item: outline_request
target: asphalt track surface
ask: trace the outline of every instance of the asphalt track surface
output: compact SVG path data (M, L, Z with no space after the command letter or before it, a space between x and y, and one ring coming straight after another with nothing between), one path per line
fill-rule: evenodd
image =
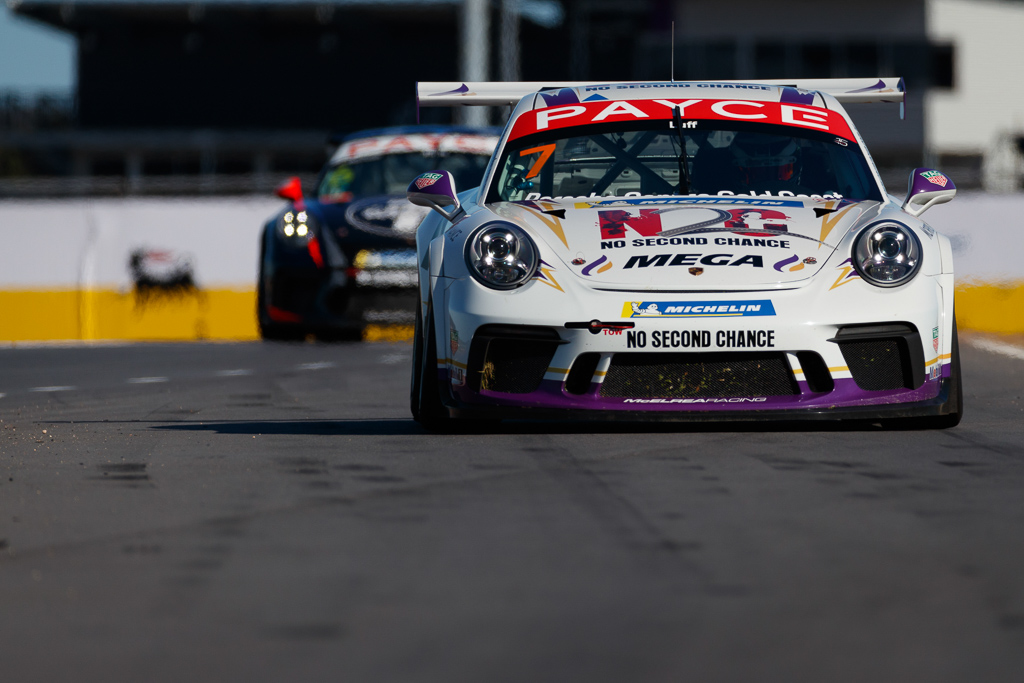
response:
M815 681L1024 681L1024 361L963 345L966 417L959 428L938 432L779 426L645 426L512 423L493 434L428 435L407 414L409 345L252 344L0 349L0 652L0 675L5 682L40 681Z

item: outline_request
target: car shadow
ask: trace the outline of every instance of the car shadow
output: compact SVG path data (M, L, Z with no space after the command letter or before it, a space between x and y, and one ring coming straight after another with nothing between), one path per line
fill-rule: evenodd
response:
M682 422L666 423L618 422L612 423L511 420L498 423L475 423L470 421L455 423L450 430L435 433L440 436L492 434L508 435L531 434L571 434L708 433L825 432L880 431L888 428L881 423L861 421L825 422L802 422L786 421L746 423L742 422L692 423ZM378 436L420 436L433 434L411 419L284 420L260 420L214 421L151 424L150 428L156 430L210 432L218 434L247 435Z

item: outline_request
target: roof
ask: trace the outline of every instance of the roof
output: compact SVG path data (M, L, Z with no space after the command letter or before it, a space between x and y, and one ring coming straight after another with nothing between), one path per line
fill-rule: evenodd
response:
M345 135L332 135L328 141L337 144L358 139L389 135L428 134L453 134L490 136L499 136L502 128L494 127L477 127L453 125L405 125L362 130Z

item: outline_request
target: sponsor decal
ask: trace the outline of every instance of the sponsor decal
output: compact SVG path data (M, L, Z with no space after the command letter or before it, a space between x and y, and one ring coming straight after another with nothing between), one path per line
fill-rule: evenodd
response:
M624 399L623 403L654 404L699 404L722 403L758 403L767 401L767 397L733 397L729 398L653 398L649 399L635 398Z
M628 245L634 247L677 246L696 246L709 244L709 239L705 237L650 237L646 238L634 238L627 243L625 240L614 240L601 242L601 249L607 249L624 248ZM790 241L786 239L735 237L719 237L712 239L710 243L720 246L733 246L757 248L790 248Z
M759 255L742 255L737 257L732 254L681 254L637 255L631 256L622 269L670 266L689 266L699 264L709 266L740 266L747 265L757 268L763 268L763 257Z
M813 257L807 257L803 259L803 264L813 265L817 263L817 259Z
M837 144L844 147L848 146L848 142L842 138L837 137L834 141Z
M920 176L932 183L944 187L948 184L948 178L940 172L933 170L921 172Z
M933 331L933 350L937 353L939 346L939 339L938 328L934 326Z
M616 198L602 199L596 198L574 203L574 208L579 209L600 208L606 206L665 206L671 208L688 208L703 205L730 204L742 204L751 206L803 208L803 202L783 196L775 198L768 192L762 196L736 195L727 191L721 191L718 196L678 197L658 197ZM827 196L818 198L822 201L830 201L834 199L841 199L841 196ZM524 204L529 204L533 200L527 200ZM814 199L818 195L813 195L809 198ZM661 212L667 212L667 208Z
M704 269L700 267L692 267L688 269L689 274L696 276L703 275Z
M941 378L941 366L938 362L933 365L929 367L929 379L933 380Z
M550 106L528 112L520 116L513 125L509 139L513 140L539 132L603 122L669 120L673 119L673 110L678 108L680 116L688 120L747 121L825 131L849 141L855 137L842 115L828 109L802 104L734 99L698 99L674 98L670 99L609 100Z
M577 257L577 258L572 259L571 264L572 262L572 265L580 266L586 264L586 259L581 257Z
M622 318L653 317L727 317L772 316L776 315L772 300L732 300L730 301L674 301L662 302L632 301L624 303Z
M735 230L743 235L759 237L771 236L775 233L788 231L787 221L792 220L788 215L773 209L749 208L725 210L709 207L691 207L640 209L638 214L627 210L603 210L598 212L598 222L603 248L613 248L604 246L604 241L622 240L627 237L627 229L645 238L671 238L684 233L720 224L725 228ZM680 226L664 227L663 215L686 210L704 211L706 218Z
M626 335L626 348L655 348L659 349L694 348L775 348L775 330L720 330L713 333L708 330L627 330Z
M466 382L465 371L463 368L448 364L448 369L450 381L453 386L464 386Z
M423 189L434 184L444 176L440 173L424 173L417 177L414 182L418 189Z
M450 348L453 355L457 353L460 347L459 340L459 334L457 329L452 321L450 324Z

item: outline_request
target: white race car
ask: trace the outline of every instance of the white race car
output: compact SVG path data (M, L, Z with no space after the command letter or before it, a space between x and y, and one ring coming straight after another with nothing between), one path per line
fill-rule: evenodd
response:
M411 399L413 416L430 430L451 427L457 420L519 418L629 420L897 419L915 426L943 428L957 425L963 413L950 241L917 218L928 207L953 199L955 184L938 170L916 168L904 200L887 194L868 151L840 102L901 102L904 92L900 78L779 82L568 83L548 88L532 83L421 83L419 105L514 105L481 186L458 194L450 175L440 170L419 175L408 188L410 202L435 209L417 228L420 298L417 320Z

